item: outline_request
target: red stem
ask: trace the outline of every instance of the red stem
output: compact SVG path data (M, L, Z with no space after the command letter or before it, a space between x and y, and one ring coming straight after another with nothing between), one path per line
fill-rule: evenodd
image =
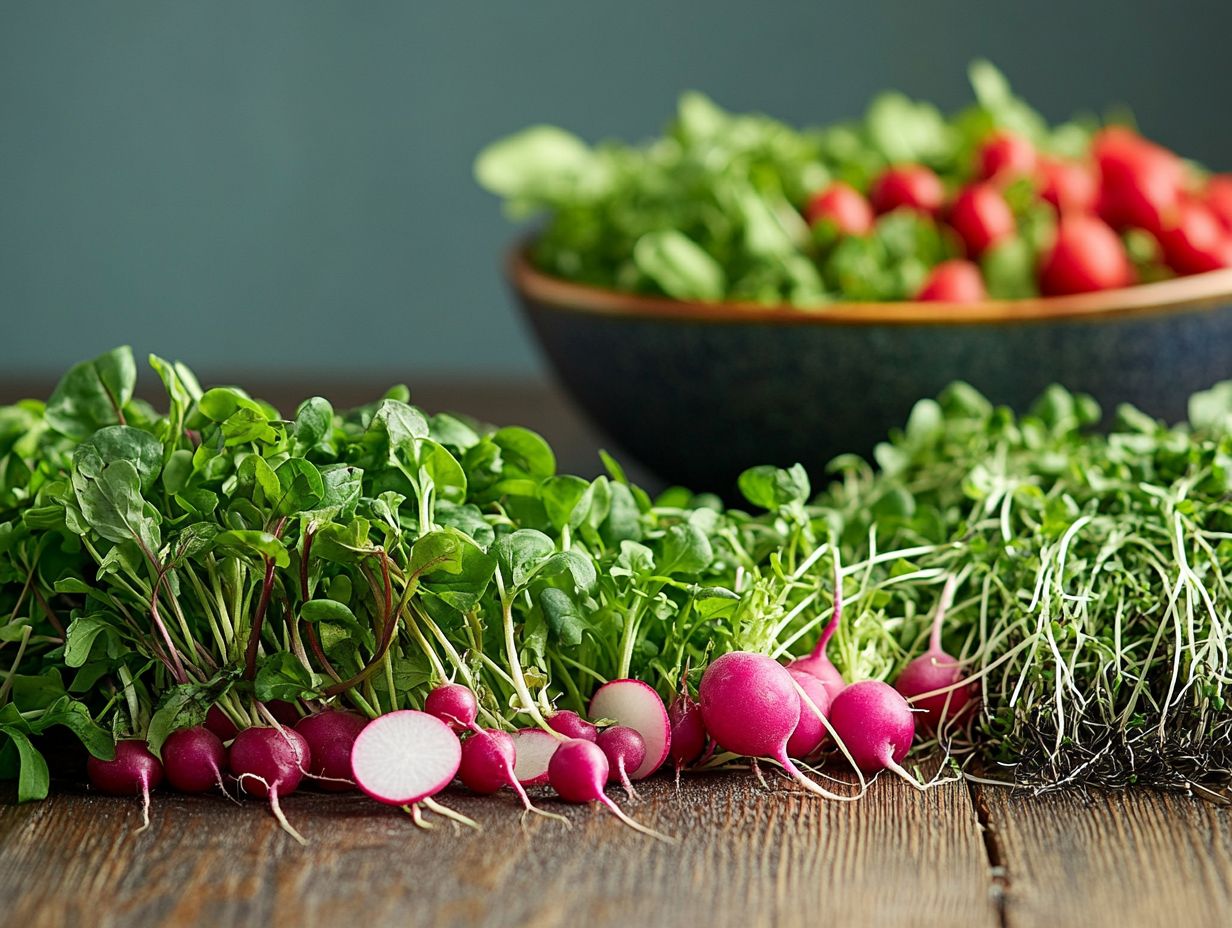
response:
M829 641L837 630L841 619L842 609L842 579L840 567L836 556L835 563L834 596L832 616L822 632L812 653L812 657L817 658L824 657Z
M322 695L328 698L346 691L361 683L375 672L391 646L396 628L396 616L393 611L393 594L388 555L383 549L378 549L385 589L384 594L386 613L382 621L381 638L377 650L368 663L357 673L347 680L339 682L323 691Z
M245 679L251 680L255 677L257 656L263 624L272 594L274 584L276 563L272 557L264 557L265 568L262 589L257 608L254 614L245 656ZM280 536L285 526L285 516L274 525L272 533L276 539Z

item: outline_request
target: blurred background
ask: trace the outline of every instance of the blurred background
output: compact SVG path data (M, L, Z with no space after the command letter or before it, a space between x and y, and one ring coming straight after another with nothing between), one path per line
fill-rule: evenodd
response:
M1124 100L1150 136L1216 168L1232 168L1232 121L1227 120L1226 38L1232 28L1232 5L1038 0L1029 4L760 2L666 3L638 0L599 5L556 0L509 3L410 2L151 2L7 2L0 7L0 312L4 325L1 377L35 383L52 380L70 363L122 342L185 360L209 377L364 379L535 378L540 363L503 287L499 256L514 234L496 199L478 189L470 176L473 156L487 142L535 121L561 124L588 138L650 136L670 117L679 90L698 88L732 109L760 109L801 124L858 115L874 92L892 86L952 109L971 99L964 72L969 58L987 56L1006 72L1016 89L1051 119Z

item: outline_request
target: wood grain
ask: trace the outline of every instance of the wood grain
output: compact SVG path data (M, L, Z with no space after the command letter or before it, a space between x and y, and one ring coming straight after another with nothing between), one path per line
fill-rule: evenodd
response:
M1177 795L1149 792L1097 793L1087 797L1074 793L1020 799L1002 789L982 788L979 795L992 828L992 847L1006 871L1005 921L1009 928L1054 928L1059 925L1081 925L1085 928L1173 925L1183 928L1225 928L1232 923L1232 827L1226 807Z
M545 803L569 816L573 827L533 816L523 821L511 797L481 799L448 793L447 804L484 822L484 832L459 831L444 821L433 832L419 832L405 815L358 797L290 796L286 812L312 843L304 849L282 833L259 803L158 795L149 832L139 833L136 803L60 791L44 804L0 807L0 923L31 928L87 924L131 928L166 925L425 926L691 926L944 925L948 928L998 925L979 828L965 788L954 784L920 795L900 782L883 777L860 803L825 802L774 782L769 794L748 774L727 774L687 779L678 794L668 778L645 784L643 801L626 807L637 819L682 839L673 847L630 832L604 811Z

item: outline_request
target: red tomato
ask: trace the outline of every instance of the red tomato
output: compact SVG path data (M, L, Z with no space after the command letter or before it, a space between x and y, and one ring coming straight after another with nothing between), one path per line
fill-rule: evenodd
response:
M995 178L999 181L1011 181L1019 177L1031 176L1034 171L1036 162L1036 153L1032 145L1027 139L1006 131L998 131L988 138L982 145L978 153L978 172L981 179L987 180Z
M1179 201L1184 181L1184 164L1175 154L1122 127L1109 127L1096 134L1092 147L1100 172L1100 191L1098 207L1101 217L1115 228L1140 227L1157 234Z
M1208 183L1205 192L1204 201L1228 231L1232 233L1232 175L1225 174L1212 177Z
M1065 211L1089 212L1095 209L1098 196L1098 185L1095 173L1090 166L1082 162L1040 157L1037 167L1037 179L1040 197L1054 207L1058 212Z
M909 208L932 215L938 212L944 200L944 189L938 176L928 168L920 165L904 165L887 169L875 180L870 189L869 198L875 211L880 214L899 208Z
M1050 295L1072 294L1127 286L1133 282L1133 269L1120 238L1106 223L1095 217L1082 214L1068 214L1060 219L1054 244L1044 259L1040 273L1041 292Z
M993 246L1014 234L1016 230L1015 218L1004 197L992 183L985 182L971 185L960 192L950 209L949 223L963 241L970 256L977 257Z
M970 261L958 259L943 261L935 266L916 295L916 300L961 303L969 303L983 301L987 295L978 266Z
M1181 275L1200 273L1227 267L1232 259L1232 236L1208 206L1195 201L1182 201L1173 212L1158 237L1166 262L1172 270Z
M810 226L824 220L831 221L842 235L865 235L873 226L874 214L866 198L853 187L843 182L835 182L811 198L804 213Z

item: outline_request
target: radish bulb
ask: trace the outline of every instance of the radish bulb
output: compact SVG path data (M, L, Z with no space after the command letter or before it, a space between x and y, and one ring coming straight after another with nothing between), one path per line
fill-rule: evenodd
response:
M299 786L312 761L308 742L295 729L258 727L241 730L232 742L228 752L228 765L241 790L256 797L268 798L272 813L284 830L303 845L308 842L290 824L281 810L279 798L295 791Z
M559 710L547 718L547 723L550 728L569 738L578 738L595 742L599 733L597 727L572 710Z
M129 739L116 742L114 759L107 761L90 756L87 762L87 774L92 785L102 793L114 796L139 796L142 801L142 825L138 832L146 830L149 826L150 792L161 784L164 774L164 766L141 739Z
M609 763L604 752L596 743L581 739L570 739L560 744L551 759L549 766L549 779L553 788L564 801L574 803L599 802L615 815L622 823L644 834L674 844L672 839L636 822L622 811L603 791L609 776Z
M527 811L558 819L563 817L542 810L533 805L523 786L516 777L516 749L514 740L508 733L497 729L481 729L462 742L460 766L458 772L459 777L466 788L481 795L490 795L505 787L513 789Z
M446 723L457 733L467 730L478 731L477 722L479 707L477 698L471 689L461 684L448 683L437 687L430 692L424 701L424 711Z
M628 771L637 769L645 762L646 748L644 740L637 731L627 726L616 725L606 729L598 735L596 742L609 761L609 779L619 781L623 786L629 799L633 801L639 798L631 782Z
M634 729L644 740L646 752L645 758L638 768L629 772L630 780L640 780L649 776L665 762L669 754L671 733L669 716L662 700L654 689L642 681L629 679L616 679L605 684L597 690L589 705L589 717L596 719L612 719L619 725Z
M973 684L964 682L960 662L943 650L941 643L942 624L951 605L957 584L956 578L951 576L943 589L933 622L927 651L907 664L896 679L894 686L918 712L919 721L929 730L939 730L947 722L958 720L967 710L975 695Z
M902 695L886 683L876 680L866 680L849 685L833 702L830 708L829 721L836 737L842 741L855 765L863 772L876 772L887 768L920 790L925 788L900 765L912 746L915 730L914 714Z
M670 755L673 759L676 783L678 788L682 769L698 760L705 749L707 737L700 706L689 694L686 687L682 686L681 691L668 707L668 714L670 726Z

